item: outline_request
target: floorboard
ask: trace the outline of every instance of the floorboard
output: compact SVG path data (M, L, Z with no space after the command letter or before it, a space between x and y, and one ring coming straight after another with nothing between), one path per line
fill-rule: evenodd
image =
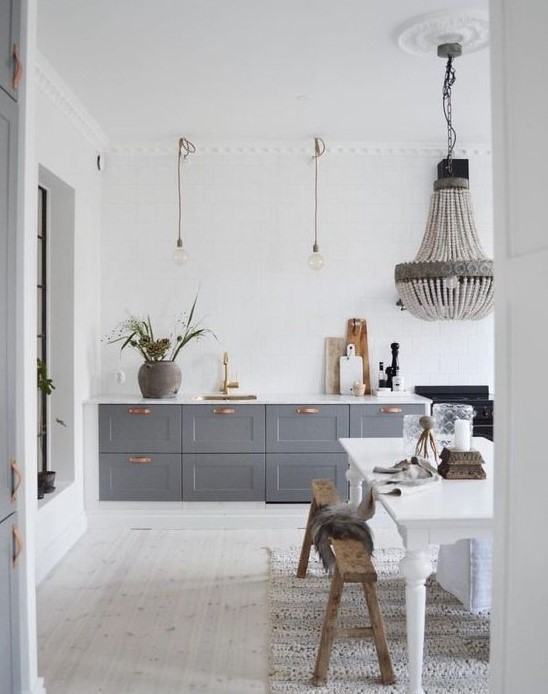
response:
M268 564L266 547L300 546L303 530L242 530L160 530L136 528L88 531L37 588L39 673L44 678L48 694L174 694L200 692L230 694L266 694L268 658L267 576Z

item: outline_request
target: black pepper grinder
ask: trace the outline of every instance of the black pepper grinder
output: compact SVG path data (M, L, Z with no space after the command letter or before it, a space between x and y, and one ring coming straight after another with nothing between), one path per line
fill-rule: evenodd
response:
M391 343L392 360L391 366L386 368L387 378L387 385L391 390L393 387L393 377L397 375L397 371L399 368L398 361L399 347L399 343Z

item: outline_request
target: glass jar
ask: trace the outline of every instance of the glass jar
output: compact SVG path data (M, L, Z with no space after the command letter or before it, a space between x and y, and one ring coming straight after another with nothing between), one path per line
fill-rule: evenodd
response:
M420 420L423 415L421 414L408 414L403 416L403 451L406 458L410 458L416 454L416 446L423 429L420 424Z
M469 421L470 427L470 436L472 439L473 431L473 425L474 409L472 405L455 403L435 403L432 408L432 412L435 422L434 434L439 447L440 452L444 447L449 448L454 448L455 420L460 419Z

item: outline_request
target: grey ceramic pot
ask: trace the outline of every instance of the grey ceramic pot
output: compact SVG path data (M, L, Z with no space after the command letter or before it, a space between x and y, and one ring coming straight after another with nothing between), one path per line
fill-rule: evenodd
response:
M182 376L180 369L174 361L160 361L158 362L146 362L141 365L138 374L138 381L143 397L148 398L168 398L175 397L181 384Z

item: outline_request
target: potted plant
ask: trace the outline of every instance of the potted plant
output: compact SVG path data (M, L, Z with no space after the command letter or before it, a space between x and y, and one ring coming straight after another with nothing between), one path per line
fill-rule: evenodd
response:
M138 383L144 398L165 398L174 397L178 392L182 378L181 371L176 361L182 349L190 342L213 333L209 329L202 327L193 320L197 301L197 294L189 313L181 315L177 320L173 332L168 336L156 337L150 317L142 318L132 314L125 320L118 324L106 339L107 344L122 343L120 349L132 348L137 351L144 360L138 372Z
M48 469L47 462L47 458L42 457L42 469L38 471L38 498L43 498L44 494L54 491L55 471ZM46 362L37 358L37 386L39 391L46 396L50 396L55 388L53 381L49 376ZM47 413L45 413L38 427L38 439L39 445L43 448L46 444L47 426ZM66 425L64 421L56 417L54 422L66 428Z

